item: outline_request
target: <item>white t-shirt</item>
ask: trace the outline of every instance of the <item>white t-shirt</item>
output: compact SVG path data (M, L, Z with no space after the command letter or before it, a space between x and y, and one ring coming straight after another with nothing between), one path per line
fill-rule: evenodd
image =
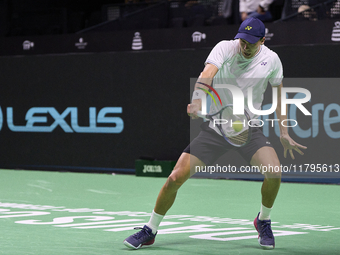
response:
M253 103L254 108L260 110L263 99L263 95L267 87L268 82L273 86L277 86L282 83L283 75L283 71L282 64L277 54L262 44L259 52L254 57L247 59L242 55L239 43L239 39L228 41L222 41L217 44L210 53L205 63L209 63L215 65L219 70L214 78L213 84L229 84L237 86L242 90L244 97L244 105L250 116L250 119L255 119L260 117L250 112L248 108L248 88L252 86L253 92ZM232 104L232 95L229 89L216 89L221 98L222 105ZM212 103L210 109L210 113L214 113L221 109L221 104L216 105ZM217 127L213 128L211 123L210 127L217 130Z

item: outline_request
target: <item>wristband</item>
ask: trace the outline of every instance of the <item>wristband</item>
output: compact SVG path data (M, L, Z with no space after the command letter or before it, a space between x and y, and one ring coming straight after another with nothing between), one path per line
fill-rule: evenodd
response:
M192 98L192 100L199 99L201 99L204 95L205 97L205 95L204 91L203 91L199 89L198 90L194 90Z

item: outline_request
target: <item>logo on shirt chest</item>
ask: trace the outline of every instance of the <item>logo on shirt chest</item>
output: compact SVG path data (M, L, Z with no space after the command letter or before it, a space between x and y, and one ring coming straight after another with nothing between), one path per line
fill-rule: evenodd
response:
M264 66L268 63L266 62L262 62L261 65Z

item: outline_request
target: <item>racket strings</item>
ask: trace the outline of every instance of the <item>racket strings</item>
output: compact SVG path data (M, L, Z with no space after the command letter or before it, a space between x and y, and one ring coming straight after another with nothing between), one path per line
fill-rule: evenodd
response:
M219 130L225 139L231 144L235 146L240 147L246 144L250 141L251 135L251 131L247 125L249 118L249 114L245 111L244 115L240 114L236 115L233 114L233 105L227 105L221 109L221 110L210 115L209 119L214 122L214 125L218 127ZM240 121L243 125L243 130L240 130L240 132L237 132L232 125L235 121Z

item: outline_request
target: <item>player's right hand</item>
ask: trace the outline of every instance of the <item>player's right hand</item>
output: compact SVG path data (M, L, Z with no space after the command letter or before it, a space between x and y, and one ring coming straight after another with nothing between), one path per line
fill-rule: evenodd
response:
M188 104L187 109L187 113L190 117L191 116L192 119L196 119L198 118L197 113L199 110L200 112L200 105L196 103L192 102L194 103Z

